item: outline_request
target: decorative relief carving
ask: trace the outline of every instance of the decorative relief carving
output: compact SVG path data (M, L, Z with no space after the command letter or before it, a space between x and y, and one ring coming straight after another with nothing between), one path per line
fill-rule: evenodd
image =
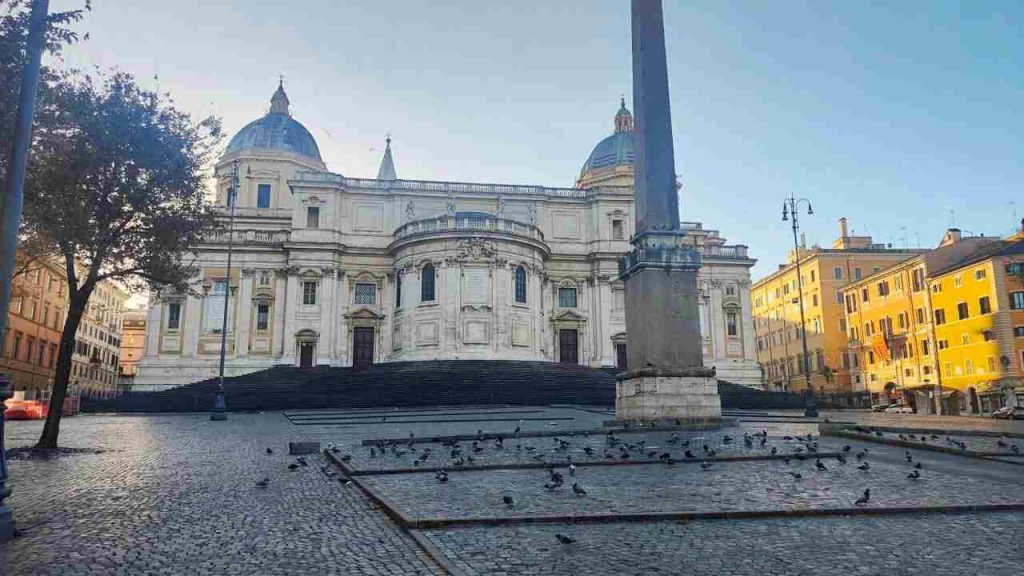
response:
M415 208L414 203L411 199L407 205L405 210L406 220L410 221L415 219Z
M446 210L446 214L450 216L454 216L456 211L456 207L455 200L453 195L449 194L447 198Z
M243 277L251 277L255 275L256 271L255 269L251 268L241 268L241 273Z
M527 206L528 216L528 220L530 224L536 226L537 224L538 213L536 202L532 202Z
M494 243L485 239L476 237L472 237L459 240L457 247L457 258L463 260L469 259L474 260L493 258L497 251L496 247Z
M506 202L503 196L498 195L496 202L496 210L495 214L500 217L504 214L506 207Z

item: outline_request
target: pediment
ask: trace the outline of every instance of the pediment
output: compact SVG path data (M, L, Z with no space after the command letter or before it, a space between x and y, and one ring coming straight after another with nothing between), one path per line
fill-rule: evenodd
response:
M370 319L383 320L385 316L382 314L376 312L372 309L364 306L362 306L345 315L346 318L353 319Z
M585 322L587 318L571 310L566 310L558 314L553 316L551 321L566 321Z

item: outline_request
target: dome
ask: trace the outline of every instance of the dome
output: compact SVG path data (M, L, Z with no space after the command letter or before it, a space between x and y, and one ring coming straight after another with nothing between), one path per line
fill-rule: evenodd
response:
M243 127L230 141L225 152L227 154L247 149L265 150L286 152L313 159L318 163L322 163L317 143L309 131L300 123L291 117L289 109L289 101L280 83L271 100L271 107L267 114Z
M633 119L632 115L625 105L624 98L620 101L620 107L614 118L615 132L602 140L596 145L581 170L580 181L584 181L592 171L620 166L634 166Z

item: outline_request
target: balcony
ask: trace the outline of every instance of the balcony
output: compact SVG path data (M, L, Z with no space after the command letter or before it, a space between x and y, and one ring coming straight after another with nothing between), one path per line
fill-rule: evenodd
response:
M528 238L540 242L544 241L543 233L535 226L525 223L480 212L465 212L422 219L409 222L396 229L394 233L396 241L406 238L419 235L452 232L491 232L507 234Z

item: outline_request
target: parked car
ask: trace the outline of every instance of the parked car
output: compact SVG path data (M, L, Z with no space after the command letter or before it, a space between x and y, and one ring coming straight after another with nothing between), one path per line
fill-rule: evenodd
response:
M876 404L871 406L871 411L874 412L883 412L887 410L891 405L889 404Z
M886 414L887 413L913 414L914 412L913 408L908 405L894 404L885 409Z
M1024 407L1014 406L1005 406L994 411L991 415L993 418L1000 419L1007 419L1011 420L1018 419L1024 419Z

